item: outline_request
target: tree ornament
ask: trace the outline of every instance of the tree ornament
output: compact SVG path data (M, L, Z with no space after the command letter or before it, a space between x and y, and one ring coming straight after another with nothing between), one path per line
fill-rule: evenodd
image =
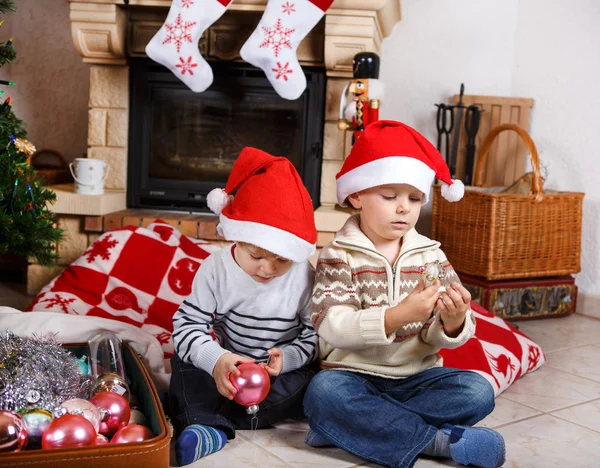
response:
M0 410L0 452L18 452L26 445L28 438L28 434L24 420L20 415L10 411L4 410Z
M107 437L101 434L97 434L96 442L95 445L106 445L110 443Z
M233 400L245 407L248 414L255 415L259 409L258 405L266 398L270 390L270 379L269 375L265 369L255 363L241 363L237 367L241 373L238 377L230 373L229 379L237 391Z
M34 145L29 141L25 139L21 138L15 138L14 142L13 142L18 151L25 153L29 158L34 152L35 154L36 149Z
M101 417L97 407L91 402L80 398L68 400L61 404L61 408L65 408L69 414L78 414L85 417L89 421L92 423L96 432L99 432Z
M23 419L29 436L27 444L27 449L37 449L41 448L41 440L44 432L53 420L53 414L49 411L43 408L33 408L21 410L19 412Z
M120 395L110 392L102 392L93 396L90 400L99 410L101 418L99 433L111 438L119 429L127 425L130 418L130 408L126 399Z
M124 427L115 433L110 442L112 444L116 444L136 442L141 442L148 439L154 437L154 433L148 428L142 425L138 424L133 424Z
M96 432L92 424L83 416L68 413L53 420L52 422L44 432L42 436L42 448L46 449L71 448L95 445L96 441Z
M92 391L92 395L104 392L112 392L124 396L128 403L130 394L128 384L126 383L123 360L121 350L121 341L114 333L105 332L97 335L88 342L90 350L90 358L94 383Z

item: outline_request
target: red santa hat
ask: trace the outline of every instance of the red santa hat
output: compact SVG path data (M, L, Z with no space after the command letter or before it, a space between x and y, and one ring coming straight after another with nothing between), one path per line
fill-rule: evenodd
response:
M290 161L283 157L275 157L255 148L247 147L242 150L232 168L225 189L214 189L208 194L207 201L208 207L215 213L220 215L218 231L226 240L250 243L284 258L299 262L307 260L315 251L317 234L314 219L314 212L311 199L298 173ZM230 196L237 190L235 197Z
M449 201L459 201L464 193L464 184L459 180L453 180L442 156L426 138L414 129L400 122L383 120L370 123L356 141L336 178L338 203L344 206L347 197L352 194L373 187L388 184L409 184L424 193L423 204L427 203L430 188L435 178L442 182L442 196Z

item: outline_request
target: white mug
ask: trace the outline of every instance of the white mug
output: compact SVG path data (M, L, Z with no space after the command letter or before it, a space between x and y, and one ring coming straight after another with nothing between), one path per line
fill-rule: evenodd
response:
M99 159L81 158L76 158L69 166L73 177L75 181L74 187L77 194L94 195L102 195L104 192L104 184L109 172L109 167L105 161Z

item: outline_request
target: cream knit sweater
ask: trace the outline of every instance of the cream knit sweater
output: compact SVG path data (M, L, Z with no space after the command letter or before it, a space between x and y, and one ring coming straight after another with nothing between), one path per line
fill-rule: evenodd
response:
M311 317L313 325L320 337L320 353L323 369L341 369L395 378L406 377L430 368L442 365L442 358L436 353L442 348L455 348L462 345L474 335L475 323L470 308L467 313L464 326L459 336L452 338L445 335L437 308L428 321L411 323L386 336L384 328L384 315L386 310L402 301L417 285L421 277L420 266L438 260L445 266L445 278L441 280L443 289L453 281L459 282L458 277L441 250L439 243L419 234L413 229L404 236L400 255L393 266L375 247L360 229L358 214L350 218L332 241L321 251L318 262L311 306Z

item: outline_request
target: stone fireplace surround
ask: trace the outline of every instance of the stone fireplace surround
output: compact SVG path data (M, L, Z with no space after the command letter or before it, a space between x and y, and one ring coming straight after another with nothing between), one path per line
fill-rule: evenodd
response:
M91 64L88 120L87 157L105 160L111 167L104 196L77 196L72 191L72 185L52 187L57 194L57 203L51 208L58 214L60 227L65 230L64 239L57 247L60 258L58 267L43 267L32 263L28 268L28 293L34 295L66 266L80 256L102 231L126 221L137 220L143 225L153 217L166 217L160 213L134 213L121 211L126 209L129 107L129 69L126 57L145 56L144 47L166 18L172 0L129 0L128 5L122 0L69 0L72 37L75 47L85 62ZM343 88L352 76L352 58L357 52L368 51L379 52L382 41L400 19L400 0L335 0L325 17L299 46L298 57L302 65L325 66L327 78L320 205L314 214L319 235L318 247L325 245L349 215L336 209L335 177L350 149L351 131L345 134L337 129L340 96ZM239 60L239 49L256 25L268 0L234 0L225 14L200 39L199 45L202 55L209 59ZM212 219L206 227L201 220L195 230L200 238L215 224ZM183 233L184 221L176 221Z

